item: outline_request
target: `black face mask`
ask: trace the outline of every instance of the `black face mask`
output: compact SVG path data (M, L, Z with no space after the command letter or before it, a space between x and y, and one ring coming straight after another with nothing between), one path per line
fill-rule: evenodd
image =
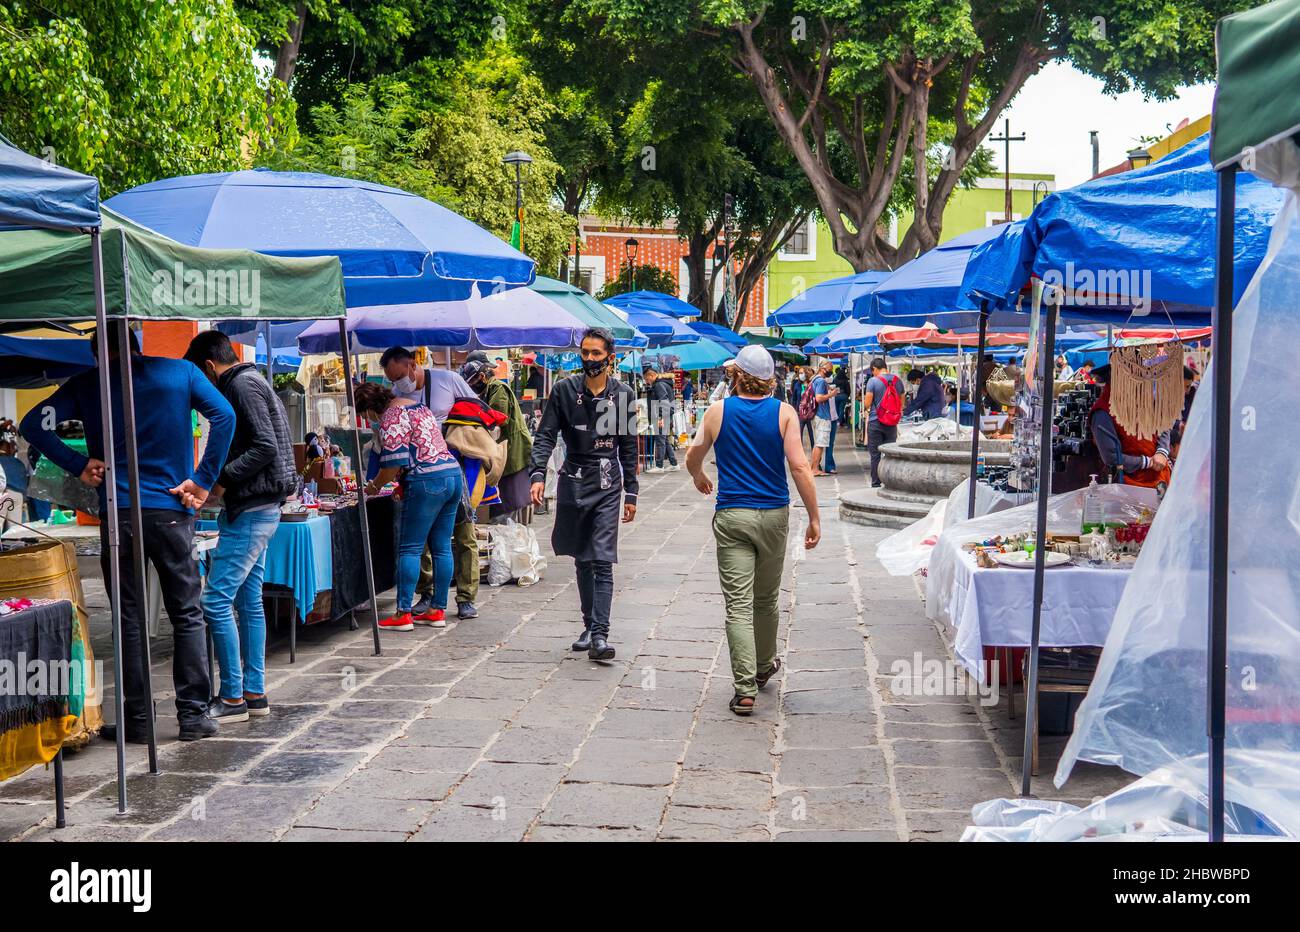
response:
M608 357L598 360L587 359L583 361L583 369L585 374L590 377L597 377L605 372L608 367Z

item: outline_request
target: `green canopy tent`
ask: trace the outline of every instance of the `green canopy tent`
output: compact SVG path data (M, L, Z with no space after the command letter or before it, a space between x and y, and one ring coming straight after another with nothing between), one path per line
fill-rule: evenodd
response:
M139 471L128 321L153 319L211 321L241 317L270 320L337 318L342 328L346 314L342 270L337 257L277 258L243 250L215 250L184 246L121 217L100 205L100 226L88 230L0 227L0 324L27 322L65 325L74 321L95 320L99 358L108 357L108 320L115 320L121 371L121 391L137 591L144 592L143 519L138 495ZM111 599L115 621L119 596L116 471L107 367L100 367L100 396L105 415L105 450ZM146 701L150 773L158 773L152 697ZM119 812L127 809L122 757L123 729L119 728ZM142 638L146 685L151 690L148 637ZM369 551L364 496L359 503L364 547ZM375 586L368 558L365 564L373 607ZM122 715L121 690L117 689L118 717ZM380 650L376 615L375 648ZM120 643L120 631L114 628L115 643ZM349 407L353 403L349 379Z
M1225 767L1228 581L1229 483L1231 424L1233 279L1236 176L1239 169L1293 187L1300 177L1300 0L1279 0L1219 20L1216 30L1218 81L1212 117L1210 155L1218 174L1216 281L1217 298L1213 314L1211 467L1210 472L1210 533L1209 622L1207 664L1208 700L1209 840L1223 842L1225 805L1224 792Z
M131 222L105 207L102 211L103 278L106 316L137 319L180 319L211 321L245 317L272 320L343 318L344 308L341 268L335 257L279 258L245 250L207 249L183 245ZM95 318L91 240L78 233L33 229L0 232L0 321L68 322Z

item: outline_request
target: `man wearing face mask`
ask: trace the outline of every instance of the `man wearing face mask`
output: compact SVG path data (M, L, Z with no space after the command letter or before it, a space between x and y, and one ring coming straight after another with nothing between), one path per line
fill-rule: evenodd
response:
M431 410L440 429L455 401L462 398L477 398L476 392L458 372L419 366L411 352L404 347L394 346L383 352L380 362L386 377L392 382L395 395L423 404ZM478 617L475 605L479 583L478 546L473 520L463 520L454 525L454 544L457 617L462 620ZM418 600L412 610L415 615L426 613L434 609L432 593L434 577L432 556L427 548L422 555L417 588Z
M213 329L196 335L183 357L201 370L229 402L235 411L235 431L224 466L213 489L214 497L222 497L224 508L218 523L220 535L210 563L201 603L220 669L220 687L207 709L208 717L224 725L271 714L264 681L266 627L262 596L267 547L280 524L280 507L295 488L295 464L287 416L282 404L252 363L240 361L227 335Z
M636 397L632 389L610 375L615 340L607 330L596 328L586 331L580 345L583 372L557 382L547 403L533 447L530 465L532 501L539 505L544 501L546 465L561 433L568 449L559 475L552 543L555 554L574 557L585 633L572 646L575 651L587 650L590 660L612 661L616 651L608 642L620 509L623 523L632 521L636 513L637 475Z

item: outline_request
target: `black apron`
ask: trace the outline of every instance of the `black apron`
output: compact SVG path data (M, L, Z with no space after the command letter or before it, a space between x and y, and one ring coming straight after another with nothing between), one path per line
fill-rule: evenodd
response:
M622 508L623 477L618 456L618 436L597 437L596 426L606 406L614 403L610 397L594 399L580 389L571 431L566 432L566 457L557 477L556 513L551 544L556 555L573 557L579 561L600 561L617 562L618 531Z

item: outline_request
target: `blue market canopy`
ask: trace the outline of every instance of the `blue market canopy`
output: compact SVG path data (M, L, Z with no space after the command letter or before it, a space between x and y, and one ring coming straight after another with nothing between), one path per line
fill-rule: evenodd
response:
M964 309L973 310L982 298L998 309L1011 309L1033 276L1064 290L1063 315L1068 319L1128 322L1149 319L1152 324L1208 325L1215 298L1216 175L1210 164L1208 133L1145 168L1096 179L1045 198L1018 230L1007 229L972 254L962 286ZM1237 176L1234 302L1242 294L1264 256L1271 228L1285 193L1244 171Z
M725 361L734 357L735 353L723 346L707 338L701 338L695 343L668 346L655 350L631 353L620 363L620 370L627 372L639 370L645 362L654 363L665 357L677 359L676 364L670 367L686 371L693 371L720 367Z
M852 313L855 302L867 296L892 273L885 271L868 270L857 274L831 279L812 286L793 297L768 316L766 322L767 326L778 326L785 327L810 324L836 324Z
M652 311L632 309L625 309L630 324L648 338L649 344L656 347L665 345L696 342L701 339L700 333L690 327L679 318Z
M480 294L529 285L534 280L535 262L475 223L435 203L404 191L368 182L311 173L258 170L176 177L138 186L115 196L107 204L138 223L188 245L216 248L241 248L278 256L338 256L342 265L349 308L468 299L477 284Z
M699 321L692 321L686 325L702 336L725 347L735 353L745 346L748 342L745 337L726 327L715 323Z
M11 145L0 136L0 226L25 226L62 230L81 230L100 226L99 183L96 179L33 156Z
M95 367L90 339L21 337L0 335L0 387L29 389L45 387L59 383L74 375Z
M805 345L804 352L812 354L837 353L850 351L871 352L880 350L877 337L883 325L871 324L857 318L849 317L828 332Z
M638 311L648 311L680 318L698 317L701 313L699 309L677 297L661 292L640 290L615 295L604 302L627 312Z
M918 327L942 314L949 314L957 310L963 277L972 249L988 240L1001 235L1002 226L991 226L963 233L906 263L868 293L854 302L853 315L871 323Z

